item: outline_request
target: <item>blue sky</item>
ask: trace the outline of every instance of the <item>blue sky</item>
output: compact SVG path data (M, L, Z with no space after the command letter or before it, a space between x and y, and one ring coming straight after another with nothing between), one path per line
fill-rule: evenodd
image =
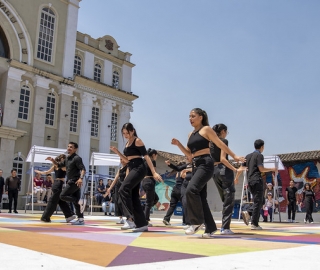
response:
M82 0L80 4L78 30L97 38L108 34L116 39L122 51L133 53L131 61L137 65L133 69L132 91L140 97L134 102L131 120L146 147L181 154L176 146L171 145L171 140L174 136L186 145L188 133L192 130L188 118L191 108L200 107L208 112L210 126L221 122L228 126L229 134L227 138L231 149L238 155L245 155L252 151L254 139L262 138L265 142L265 155L315 150L319 150L320 52L320 16L320 1L316 0L301 1L289 0L196 0L161 0L119 0L115 1L97 0Z

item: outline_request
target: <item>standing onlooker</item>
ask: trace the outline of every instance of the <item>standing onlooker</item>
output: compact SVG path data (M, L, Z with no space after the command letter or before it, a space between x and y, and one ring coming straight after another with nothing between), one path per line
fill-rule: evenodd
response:
M46 196L46 202L48 203L49 200L52 195L52 188L53 182L52 175L50 174L48 174L46 178L46 180L44 180L43 184L43 188L41 200L43 202Z
M313 211L313 205L315 201L316 203L316 208L318 205L315 198L315 193L312 191L310 183L305 183L304 187L302 203L301 201L300 204L304 203L306 210L306 216L304 220L304 224L305 223L309 221L309 223L313 223L312 213Z
M84 199L80 207L79 201L81 196L81 187L83 184L83 180L85 173L85 167L80 156L75 153L78 149L78 144L74 142L69 142L67 149L68 155L66 159L56 165L61 168L66 167L66 172L67 180L66 187L62 191L60 195L60 199L67 202L72 202L75 208L78 219L77 221L70 223L73 225L84 225L83 211L84 211L86 204L86 200ZM50 157L46 158L55 164L56 164L55 160Z
M18 192L20 191L21 181L19 177L18 178L17 173L15 169L12 169L11 172L11 176L6 178L5 186L6 194L8 194L9 200L9 212L7 213L11 213L12 211L12 201L14 201L14 213L19 213L17 212L17 208Z
M295 222L295 217L297 201L297 189L294 185L294 181L292 179L290 182L290 186L286 188L286 199L288 207L288 222ZM292 217L292 219L290 218ZM292 216L291 215L292 213Z
M4 192L4 188L5 182L3 177L2 176L3 172L0 168L0 212L1 214L1 209L2 195Z
M95 196L97 204L97 205L101 205L102 204L103 196L104 195L106 191L106 187L103 182L103 179L99 179L99 181L97 189Z
M251 153L246 156L246 160L243 165L248 167L248 188L252 195L253 199L253 206L251 226L251 230L263 230L259 225L260 210L264 202L263 198L264 196L264 186L261 174L263 172L276 171L276 168L265 168L263 164L264 158L262 154L264 150L264 140L259 139L254 142L255 152Z

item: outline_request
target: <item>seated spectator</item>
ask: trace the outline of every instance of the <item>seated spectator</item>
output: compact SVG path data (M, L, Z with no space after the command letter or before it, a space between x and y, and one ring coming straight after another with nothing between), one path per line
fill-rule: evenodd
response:
M45 181L43 183L43 189L41 197L41 201L45 201L44 200L46 196L46 201L47 203L52 195L52 188L53 180L51 174L48 174Z
M278 201L273 199L272 194L270 191L268 194L267 192L267 199L265 200L265 204L263 206L261 210L261 215L263 218L263 222L267 222L268 214L270 217L270 222L272 222L273 206L273 204L277 205L278 203Z
M104 193L105 195L106 189L106 188L103 182L103 179L99 179L99 181L96 193L95 194L96 200L98 205L101 205L102 203Z
M43 179L40 178L40 174L38 173L37 173L34 178L33 180L33 184L34 194L36 194L37 199L37 203L42 203L44 202L40 200L41 193L43 192Z

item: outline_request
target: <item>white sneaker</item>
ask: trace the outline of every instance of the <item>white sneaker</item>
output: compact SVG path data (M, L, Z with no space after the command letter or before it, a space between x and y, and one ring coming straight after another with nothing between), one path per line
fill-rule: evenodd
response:
M261 227L258 225L259 226L251 225L251 230L262 230L262 227Z
M124 221L121 217L120 220L115 224L124 224Z
M86 199L80 199L78 203L79 203L80 207L80 211L82 214L85 210L86 206Z
M186 230L192 225L186 225L182 227L184 228L182 229Z
M213 238L215 233L216 233L217 230L216 230L211 233L206 233L202 234L202 238L204 238L208 239Z
M220 234L223 235L232 235L235 233L229 229L221 229L221 230Z
M190 225L188 229L185 230L185 234L189 235L193 235L194 234L199 230L201 229L203 225L201 224L199 225Z
M123 224L125 225L121 227L121 230L125 230L134 229L136 227L134 222L133 221L125 220L127 221Z
M77 217L76 215L73 215L71 216L67 218L66 217L66 222L69 223Z
M305 224L307 222L305 218L304 221Z
M144 232L148 231L148 225L144 226L137 228L132 229L132 232Z
M292 223L295 223L295 220L292 220Z
M290 219L288 219L288 223L291 223L293 221Z
M148 223L148 227L153 227L153 224L149 222Z

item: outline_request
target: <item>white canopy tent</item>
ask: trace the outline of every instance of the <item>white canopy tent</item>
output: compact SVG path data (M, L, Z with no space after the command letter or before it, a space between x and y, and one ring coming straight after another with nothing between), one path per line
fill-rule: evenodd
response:
M101 153L96 152L92 152L90 162L91 168L93 168L95 166L119 166L120 164L120 158L119 156L115 154ZM93 188L91 188L90 191L90 212L92 216L93 194ZM92 174L91 177L91 187L93 187L94 179L94 174Z
M285 168L279 157L280 156L273 155L275 156L264 156L264 162L263 164L265 168L276 168L279 170L285 170ZM247 173L248 172L244 171L244 179L242 189L241 201L239 211L239 216L238 220L240 220L240 217L243 203L243 199L244 195L245 185L248 184ZM276 199L278 199L278 179L277 181L278 172L276 172L274 176L274 185L273 190L274 194L273 198ZM280 211L279 209L279 217L281 223L281 218ZM272 219L274 219L274 215L272 215ZM274 203L273 205L273 210L274 208Z
M30 189L30 183L31 185L31 200L32 212L33 214L34 206L34 201L33 203L34 198L33 185L32 185L34 177L34 163L50 163L51 165L51 162L46 160L46 158L50 156L50 157L54 158L60 155L61 154L67 154L66 149L62 149L54 148L39 146L33 145L35 146L32 146L27 156L26 162L31 162L31 171L29 183L28 188L28 192Z

